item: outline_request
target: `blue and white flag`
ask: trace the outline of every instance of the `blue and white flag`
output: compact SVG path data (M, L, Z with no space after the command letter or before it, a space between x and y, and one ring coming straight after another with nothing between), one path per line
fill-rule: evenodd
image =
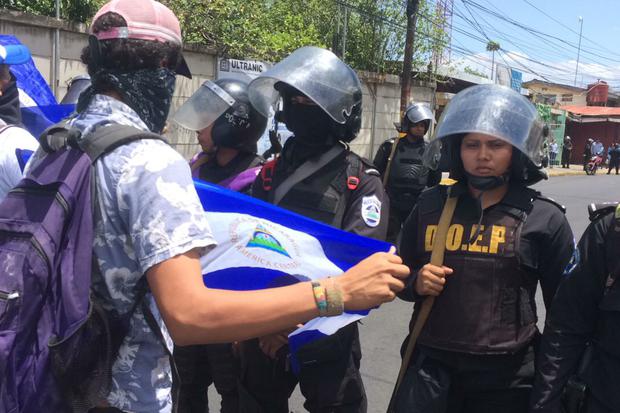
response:
M11 65L10 69L16 79L20 97L20 101L22 120L25 127L33 136L37 137L48 127L71 114L75 109L75 105L59 105L50 88L41 74L36 67L33 60L29 59L27 63L16 65ZM0 45L17 45L22 43L13 35L0 35Z
M348 233L264 202L211 184L196 180L195 185L218 245L201 260L205 284L212 288L236 290L257 290L288 285L303 281L315 280L340 274L375 252L388 252L390 247L388 243ZM341 328L364 317L370 310L358 312L347 312L337 317L323 317L312 320L289 335L289 345L293 356L302 345L334 333Z

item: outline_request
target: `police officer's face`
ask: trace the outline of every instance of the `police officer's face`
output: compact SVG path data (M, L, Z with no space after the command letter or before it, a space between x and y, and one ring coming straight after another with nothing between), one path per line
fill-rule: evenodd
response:
M471 175L480 176L501 176L509 169L511 162L513 148L510 144L493 136L477 133L471 133L464 136L461 148L461 157L465 171Z
M427 124L426 121L421 121L411 125L409 129L409 134L412 136L420 137L424 136L426 132L426 128Z
M212 139L212 134L213 122L210 125L203 129L197 132L197 139L200 145L205 153L211 153L215 150L215 146Z

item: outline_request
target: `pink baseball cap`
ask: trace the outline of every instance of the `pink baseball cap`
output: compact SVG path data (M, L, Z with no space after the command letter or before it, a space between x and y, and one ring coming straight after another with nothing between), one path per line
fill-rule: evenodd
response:
M93 18L93 23L105 13L116 13L123 17L127 23L127 27L115 27L96 33L91 33L99 40L122 39L122 38L143 40L159 42L170 42L182 46L182 38L180 24L174 13L164 5L154 0L112 0L104 5ZM177 74L192 78L191 73L185 59L181 55L181 60L176 69Z

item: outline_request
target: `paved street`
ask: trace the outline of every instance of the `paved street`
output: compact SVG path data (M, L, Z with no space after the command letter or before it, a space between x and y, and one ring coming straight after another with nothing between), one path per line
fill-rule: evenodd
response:
M400 364L399 349L405 334L411 313L411 305L398 300L375 311L363 321L361 329L363 353L362 367L369 403L368 413L381 413L385 411ZM567 216L577 238L581 236L588 224L587 205L592 202L612 201L620 198L620 176L597 175L593 176L580 175L576 176L556 176L545 182L537 184L536 188L567 207ZM295 412L305 412L302 406L303 400L297 390L290 403L291 410ZM211 391L211 411L215 412L219 411L219 399L216 403L215 391ZM544 310L539 296L539 317L544 318Z

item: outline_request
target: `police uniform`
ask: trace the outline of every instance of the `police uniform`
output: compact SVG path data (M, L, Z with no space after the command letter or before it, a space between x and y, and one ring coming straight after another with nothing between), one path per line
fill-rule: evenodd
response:
M390 200L390 208L388 234L387 239L391 241L395 241L403 223L406 219L415 205L420 194L425 188L437 185L441 179L441 172L430 170L424 166L422 161L424 152L427 145L423 138L419 138L412 142L407 138L402 138L398 142L391 165L386 190ZM380 146L374 159L374 163L381 175L385 174L390 154L396 137L386 141Z
M549 306L563 273L573 254L573 235L561 207L533 190L522 185L510 185L506 194L500 202L484 210L479 233L475 239L480 214L476 199L472 198L465 184L456 184L451 194L460 197L447 235L444 265L455 271L447 277L444 289L436 299L433 309L419 337L415 355L408 369L396 400L396 412L458 412L507 411L504 406L512 406L515 413L526 411L534 370L534 355L533 346L537 339L535 294L538 280L541 284L545 305ZM424 192L403 228L400 250L404 263L410 267L413 274L429 262L438 222L446 197L446 187L438 186ZM403 299L416 302L416 311L421 297L414 292L415 279L414 275L399 296ZM414 310L411 327L418 316Z
M198 140L205 139L216 148L236 149L237 155L222 167L217 161L217 149L215 154L199 153L190 162L193 177L224 186L230 189L245 193L249 193L257 168L265 161L256 152L256 143L266 128L267 117L261 113L249 102L247 82L236 79L219 79L215 81L205 81L179 109L174 115L175 122L188 129L198 132ZM239 361L230 343L180 347L175 345L174 356L179 373L180 383L173 383L173 387L179 387L179 392L172 392L179 397L174 403L179 413L203 413L208 410L207 388L213 383L221 397L221 413L235 413L240 411L238 388L240 369Z
M538 372L532 397L534 412L560 412L562 403L562 394L569 379L577 370L587 344L593 346L590 361L583 364L582 380L589 388L589 400L583 412L594 413L620 412L620 257L620 206L607 204L591 210L591 223L578 243L579 260L559 287L547 320L538 362Z
M240 372L239 361L233 352L231 344L211 344L180 347L175 347L174 355L181 382L181 390L179 394L178 409L179 413L203 413L208 406L207 389L213 383L217 391L222 396L221 411L225 413L239 412L237 385ZM241 152L225 166L219 166L214 155L198 167L198 177L206 182L219 183L248 169L263 164L263 159L259 156L249 152ZM249 193L251 185L239 192Z
M355 323L339 330L336 334L305 346L297 354L301 366L298 378L287 367L287 348L281 349L277 360L272 360L262 353L256 340L244 344L244 363L248 364L244 372L244 386L266 413L288 413L288 399L299 379L301 391L306 399L305 408L311 412L366 412L366 396L359 370L361 355L358 328ZM388 201L378 173L370 162L345 149L325 166L294 186L282 199L279 206L313 219L360 235L381 239L385 237L387 226ZM275 189L300 165L290 161L290 154L295 138L286 143L281 157L266 164L253 186L252 195L271 203Z
M264 159L260 156L254 153L246 152L239 152L239 154L224 166L220 166L217 162L215 156L211 156L209 160L200 165L198 171L198 177L205 181L213 183L219 183L237 175L248 169L262 165L264 163ZM251 190L251 185L243 189L240 192L249 194Z

